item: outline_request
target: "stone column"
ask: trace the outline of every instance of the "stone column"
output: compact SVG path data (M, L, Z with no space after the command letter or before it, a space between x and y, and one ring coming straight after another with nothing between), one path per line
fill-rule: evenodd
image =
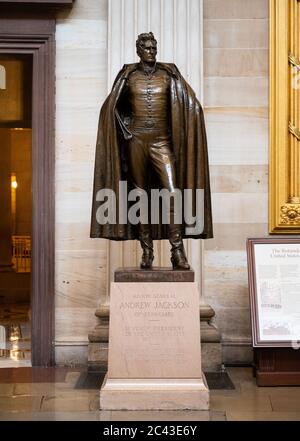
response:
M0 173L0 208L1 212L0 219L0 271L10 271L12 267L12 240L11 236L12 232L11 205L11 180L10 175L11 171L10 130L8 129L0 129L1 150Z
M139 33L153 31L158 43L158 52L157 57L159 61L175 63L194 90L199 100L203 103L203 0L109 0L108 19L108 89L109 92L116 75L124 63L131 63L137 61L135 41ZM185 240L188 259L195 273L195 280L198 284L201 300L201 323L202 343L208 339L203 358L204 370L217 370L221 365L221 348L219 331L210 323L215 314L212 308L206 304L203 298L202 270L203 266L202 240ZM116 242L109 240L107 244L108 268L108 290L116 268L138 266L141 254L141 249L138 241ZM101 359L106 357L105 353L108 339L109 296L108 292L106 304L100 306L96 313L100 320L99 324L89 336L90 341L89 360L92 364L100 355L99 342L104 350L101 354ZM154 241L154 248L155 256L154 265L161 266L170 266L170 242L165 241ZM214 360L206 356L206 352L214 355ZM209 349L213 343L215 350ZM98 342L98 346L92 345ZM207 329L202 331L203 326Z

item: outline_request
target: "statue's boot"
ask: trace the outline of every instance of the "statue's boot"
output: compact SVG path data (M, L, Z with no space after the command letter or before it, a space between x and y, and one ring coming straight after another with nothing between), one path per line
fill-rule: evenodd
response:
M190 266L188 263L181 234L181 230L179 226L171 225L169 227L169 239L171 246L172 244L171 251L171 262L174 270L189 270Z
M151 269L154 258L153 247L153 243L150 230L147 226L143 225L140 226L139 237L140 243L143 250L142 258L141 260L140 267L143 269Z

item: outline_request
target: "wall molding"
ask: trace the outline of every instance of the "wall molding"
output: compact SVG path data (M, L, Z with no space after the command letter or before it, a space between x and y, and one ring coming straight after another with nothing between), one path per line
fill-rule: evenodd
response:
M20 8L21 6L30 7L34 7L36 10L39 6L40 8L57 7L69 7L73 5L74 0L0 0L0 7L4 6L5 7L13 7Z

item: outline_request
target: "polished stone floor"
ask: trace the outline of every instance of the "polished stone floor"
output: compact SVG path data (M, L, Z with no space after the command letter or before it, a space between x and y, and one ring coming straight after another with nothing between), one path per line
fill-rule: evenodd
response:
M104 421L216 421L233 420L300 420L300 387L258 388L253 377L251 368L228 368L227 372L235 387L231 390L211 390L211 412L187 411L176 411L170 412L158 411L154 412L144 411L137 412L121 411L99 411L99 390L90 384L89 388L79 388L83 372L79 369L59 368L31 368L30 331L30 317L28 305L0 305L0 420L26 420L35 421L39 420Z
M60 368L19 368L15 369L3 368L0 372L0 420L31 420L35 421L39 420L132 421L188 421L263 420L279 421L284 420L300 420L300 387L258 388L253 377L251 368L227 368L228 373L235 386L235 390L211 390L211 412L187 411L159 411L155 412L145 411L136 412L122 411L99 411L99 391L95 389L75 389L82 371L74 369Z

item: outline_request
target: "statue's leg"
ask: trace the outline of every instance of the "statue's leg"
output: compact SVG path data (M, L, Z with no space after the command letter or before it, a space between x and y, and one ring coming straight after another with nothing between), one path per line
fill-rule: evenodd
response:
M149 168L148 170L149 161L147 137L143 132L139 133L135 131L133 137L128 144L127 156L130 178L134 187L138 189L147 191L147 187ZM142 223L138 224L138 229L139 239L143 252L140 265L142 269L150 269L154 260L153 243L151 233L151 229L149 223L149 219L147 219L147 223Z
M148 269L152 268L152 264L154 259L153 244L152 238L151 235L151 231L149 225L141 224L139 224L139 238L141 246L143 250L142 258L141 260L140 267L143 269Z
M156 172L162 187L168 189L170 193L175 195L176 183L176 173L174 157L171 147L170 137L161 135L156 138L156 140L151 144L150 153L151 162ZM171 260L173 268L174 269L190 270L190 266L188 263L182 238L182 224L175 224L175 197L170 198L170 214L169 235L169 239L171 246Z

